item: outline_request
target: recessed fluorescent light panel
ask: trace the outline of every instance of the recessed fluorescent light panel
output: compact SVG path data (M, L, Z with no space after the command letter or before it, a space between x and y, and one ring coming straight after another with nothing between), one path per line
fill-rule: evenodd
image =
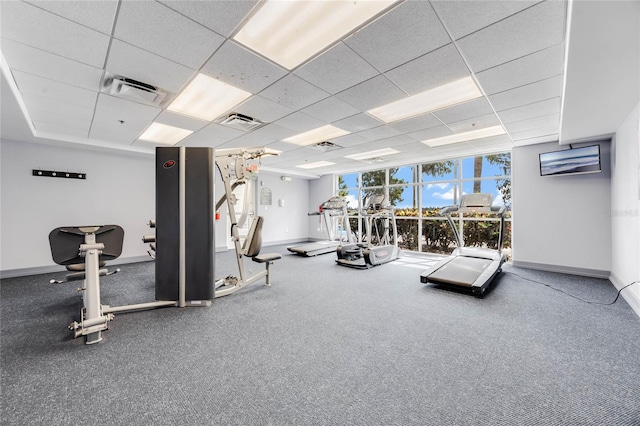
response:
M385 122L389 123L420 115L483 96L481 92L471 76L461 79L391 103L368 111L368 113Z
M488 137L501 135L506 133L502 126L499 125L471 131L428 140L421 141L425 144L431 147L435 147L450 144L480 139Z
M398 0L356 1L290 1L272 0L266 2L247 22L233 38L244 45L286 68L291 70L360 26L395 3Z
M227 112L246 99L251 96L251 93L244 91L203 74L198 74L167 108L167 110L208 121L212 121L225 112Z
M188 136L193 133L193 131L185 129L154 122L143 133L138 139L151 142L173 145L177 143Z
M304 146L311 145L320 142L327 141L331 139L350 134L351 132L341 129L331 125L327 125L284 139L282 141Z
M336 164L331 162L325 161L317 161L319 162L308 163L301 165L296 166L294 167L305 169L309 169L322 167L327 166L333 165Z
M369 151L362 153L345 156L345 158L356 160L364 160L395 154L400 152L392 148L385 148L379 150Z

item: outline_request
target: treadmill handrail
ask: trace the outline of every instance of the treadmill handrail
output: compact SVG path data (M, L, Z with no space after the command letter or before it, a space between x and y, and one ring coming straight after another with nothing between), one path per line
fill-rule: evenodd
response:
M457 206L448 206L441 209L438 214L442 216L444 216L448 213L450 213L455 212L459 210L459 207Z
M505 218L506 206L483 205L462 207L457 205L443 207L438 213L441 216L446 217L453 231L458 247L465 247L463 238L458 229L450 213L458 213L462 214L473 213L489 213L497 215L500 219L498 242L497 249L498 253L502 252L504 233ZM490 197L491 201L494 198Z

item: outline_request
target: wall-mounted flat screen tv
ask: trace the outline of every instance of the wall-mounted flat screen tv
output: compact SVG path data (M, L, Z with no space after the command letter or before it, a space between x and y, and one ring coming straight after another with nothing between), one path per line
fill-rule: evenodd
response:
M559 151L549 152L539 154L541 176L596 173L601 171L600 149L599 145L588 146Z

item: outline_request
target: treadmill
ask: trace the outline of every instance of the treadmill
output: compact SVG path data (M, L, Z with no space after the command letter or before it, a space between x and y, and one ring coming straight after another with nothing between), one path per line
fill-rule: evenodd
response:
M504 215L506 210L505 206L492 206L493 198L492 194L475 193L462 195L459 206L444 207L438 214L446 217L453 230L458 246L452 253L450 257L443 259L421 274L420 281L425 284L430 283L456 289L468 291L481 298L497 274L501 272L501 268L507 257L502 251L504 228ZM468 214L473 213L492 213L500 217L499 237L497 250L477 247L464 247L464 242L451 216L452 213Z
M333 221L337 218L341 220L343 232L346 232L346 241L352 244L355 240L352 234L348 217L347 204L345 197L335 196L322 203L318 212L312 212L307 214L310 216L320 216L324 222L326 229L328 240L312 242L296 246L286 247L289 251L295 254L308 257L334 252L343 241L344 234L336 231L336 225Z

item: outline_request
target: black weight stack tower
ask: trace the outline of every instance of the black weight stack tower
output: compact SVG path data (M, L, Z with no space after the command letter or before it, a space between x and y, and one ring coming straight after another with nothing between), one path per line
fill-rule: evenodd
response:
M214 159L212 148L158 147L156 151L156 257L155 264L156 286L156 300L171 300L178 301L180 306L190 306L209 305L214 297L214 179L213 175Z

